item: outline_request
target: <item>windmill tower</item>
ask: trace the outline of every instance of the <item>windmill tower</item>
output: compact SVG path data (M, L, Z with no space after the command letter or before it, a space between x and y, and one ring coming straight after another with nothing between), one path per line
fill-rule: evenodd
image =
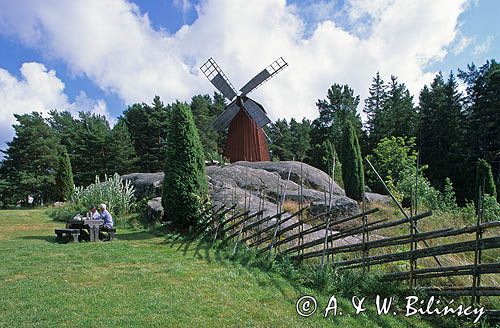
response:
M224 110L215 120L212 125L215 130L219 132L228 128L227 142L224 154L231 162L242 161L269 161L269 153L264 134L263 127L271 122L262 105L248 97L247 94L256 89L283 69L289 65L280 57L250 80L238 91L242 92L238 95L234 87L215 61L211 58L200 67L203 73L223 96L228 99L230 103L226 106Z

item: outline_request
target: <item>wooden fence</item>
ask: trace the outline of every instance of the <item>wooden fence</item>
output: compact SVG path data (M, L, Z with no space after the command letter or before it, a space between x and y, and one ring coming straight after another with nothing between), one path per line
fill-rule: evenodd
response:
M252 214L246 207L243 211L236 210L236 205L213 208L212 214L194 230L197 235L202 233L214 240L219 239L225 242L232 241L234 245L233 254L241 244L258 249L258 253L283 254L296 261L319 258L322 270L328 264L339 270L361 269L363 273L375 266L391 263L399 265L388 266L394 270L384 274L383 279L391 281L396 280L408 280L410 286L425 289L428 294L438 296L471 297L472 304L480 304L480 298L484 296L500 297L500 288L496 286L483 286L481 277L485 275L500 273L500 262L483 263L483 250L500 249L500 221L482 223L482 207L480 203L476 224L458 228L454 227L422 232L417 229L418 222L432 216L432 212L416 213L408 216L398 203L403 217L397 220L380 219L370 222L369 216L380 210L376 208L368 209L362 204L361 213L343 217L334 216L335 210L331 208L309 219L305 214L307 206L300 205L298 211L290 214L278 207L275 215L263 216L264 210L260 209ZM439 258L454 254L461 254L467 252L474 252L473 263L456 266L445 266ZM461 276L471 276L472 286L459 286L439 287L434 283L435 278L447 278ZM383 229L401 227L408 228L408 233L392 237L383 237ZM441 242L444 238L464 236L474 237L470 240L455 242ZM431 258L435 266L418 266L420 260ZM490 310L487 315L499 317L499 310ZM483 236L486 230L495 231L491 236ZM339 229L340 225L350 224L349 228ZM305 238L316 233L316 238ZM401 272L402 263L407 269ZM421 285L430 282L430 286ZM432 240L434 245L429 245Z

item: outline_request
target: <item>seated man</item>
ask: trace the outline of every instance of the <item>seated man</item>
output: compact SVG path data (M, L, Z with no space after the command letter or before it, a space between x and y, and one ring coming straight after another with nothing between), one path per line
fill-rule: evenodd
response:
M93 220L100 220L101 218L101 216L97 210L95 206L92 206L90 209L90 218Z
M111 214L107 211L106 206L105 204L101 204L99 207L101 211L101 213L100 218L105 221L104 222L103 226L109 228L113 228L113 220Z

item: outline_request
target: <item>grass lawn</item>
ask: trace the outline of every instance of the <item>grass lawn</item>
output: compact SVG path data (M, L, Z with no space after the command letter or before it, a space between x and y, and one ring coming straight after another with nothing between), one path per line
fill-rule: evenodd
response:
M221 259L210 249L199 243L185 244L173 243L163 236L155 236L152 232L118 229L117 240L112 242L56 244L53 229L64 224L51 221L43 210L0 210L0 327L52 326L93 327L115 326L124 327L152 326L165 327L421 327L429 327L429 324L417 318L406 318L401 314L397 316L389 315L378 316L371 310L366 314L354 316L352 306L342 316L323 318L320 310L325 307L328 297L317 292L297 287L277 274L272 274ZM318 296L319 309L313 316L306 318L299 317L295 311L295 301L304 294ZM339 305L347 307L345 299Z

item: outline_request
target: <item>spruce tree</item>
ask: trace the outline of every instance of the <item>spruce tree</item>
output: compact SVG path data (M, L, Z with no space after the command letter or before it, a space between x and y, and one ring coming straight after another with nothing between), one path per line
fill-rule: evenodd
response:
M468 167L472 171L468 171L462 174L473 178L474 165L478 158L482 158L491 164L495 183L500 188L500 93L500 63L494 60L490 60L480 67L477 67L473 64L468 66L468 71L460 71L459 76L467 85L467 98L466 115L467 119L466 134L466 145L469 156ZM473 181L469 181L468 186L474 186ZM470 193L473 195L478 191L475 191Z
M369 134L368 138L369 146L368 144L370 150L375 148L378 142L387 135L383 135L382 127L384 118L383 113L384 105L387 99L387 88L378 71L376 75L372 80L372 83L369 89L369 97L365 101L365 105L363 110L367 116L366 126Z
M59 166L56 175L55 181L58 194L60 200L65 201L70 200L74 190L74 183L72 170L70 160L66 150L63 146L59 156Z
M356 133L351 123L352 122L346 122L343 133L341 158L342 166L342 174L346 196L358 201L362 201L364 194L364 173L360 147Z
M166 146L166 155L164 171L165 175L163 183L162 205L164 209L165 219L171 221L174 228L181 232L185 232L198 222L207 192L207 184L203 151L201 143L192 115L190 108L186 104L178 102L172 105L171 119L169 123Z
M388 85L387 98L383 106L383 115L380 120L381 128L380 138L391 136L414 136L417 122L417 112L413 105L413 98L410 94L404 83L399 83L396 76L391 76L391 80Z
M426 175L434 186L443 191L446 177L450 178L456 188L458 198L462 201L465 197L466 181L465 174L468 170L465 165L467 153L464 143L464 128L466 119L463 113L462 98L454 76L451 72L447 81L440 72L435 78L430 87L425 86L420 93L420 103L418 137L421 163L428 165Z

